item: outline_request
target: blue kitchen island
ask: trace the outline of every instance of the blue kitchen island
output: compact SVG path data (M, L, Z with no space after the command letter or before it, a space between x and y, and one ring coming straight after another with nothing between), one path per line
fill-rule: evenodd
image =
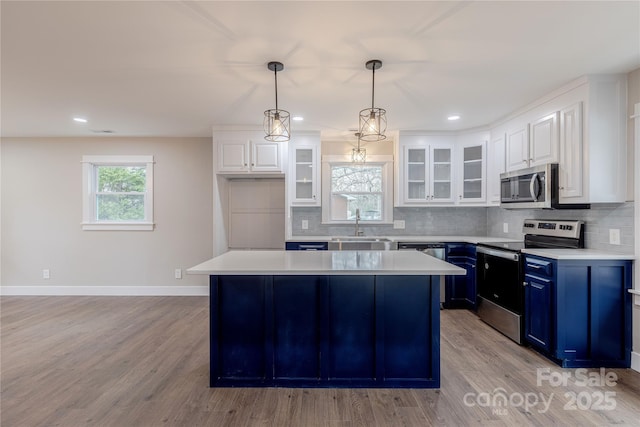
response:
M438 388L440 384L440 342L439 291L440 275L465 275L465 270L416 251L231 251L187 270L192 274L206 274L210 276L210 386L275 387L385 387Z

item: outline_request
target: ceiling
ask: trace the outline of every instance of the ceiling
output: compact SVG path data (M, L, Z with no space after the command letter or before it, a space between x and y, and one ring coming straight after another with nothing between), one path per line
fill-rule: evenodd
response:
M375 78L375 105L387 109L388 129L425 130L459 130L486 126L540 96L584 74L626 73L640 67L640 2L636 1L511 1L505 2L401 1L257 1L90 1L4 1L0 2L1 34L1 136L96 136L108 131L117 136L210 136L212 127L235 126L262 126L263 111L275 107L274 77L265 64L273 60L284 62L284 70L278 73L278 106L305 119L292 124L292 130L321 130L327 134L353 134L360 110L371 106L372 72L364 67L369 58L384 61ZM86 125L72 121L75 116L88 118ZM451 123L446 118L457 113L462 119Z

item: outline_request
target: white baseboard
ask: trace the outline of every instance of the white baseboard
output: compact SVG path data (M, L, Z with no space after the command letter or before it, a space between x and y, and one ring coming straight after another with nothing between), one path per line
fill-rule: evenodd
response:
M640 353L636 352L631 352L631 369L640 372Z
M0 286L0 295L5 296L209 296L209 286Z

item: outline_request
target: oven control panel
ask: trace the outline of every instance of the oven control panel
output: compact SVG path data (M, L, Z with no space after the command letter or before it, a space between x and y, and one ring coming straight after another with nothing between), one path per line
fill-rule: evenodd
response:
M523 231L525 234L572 238L574 239L578 239L583 231L584 223L583 221L573 220L547 220L525 219L523 226Z

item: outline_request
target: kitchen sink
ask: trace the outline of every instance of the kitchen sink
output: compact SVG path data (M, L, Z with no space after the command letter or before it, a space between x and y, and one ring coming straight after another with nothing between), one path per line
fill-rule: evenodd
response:
M393 250L397 249L396 243L386 238L379 238L368 236L344 236L340 237L333 237L328 243L328 250Z

